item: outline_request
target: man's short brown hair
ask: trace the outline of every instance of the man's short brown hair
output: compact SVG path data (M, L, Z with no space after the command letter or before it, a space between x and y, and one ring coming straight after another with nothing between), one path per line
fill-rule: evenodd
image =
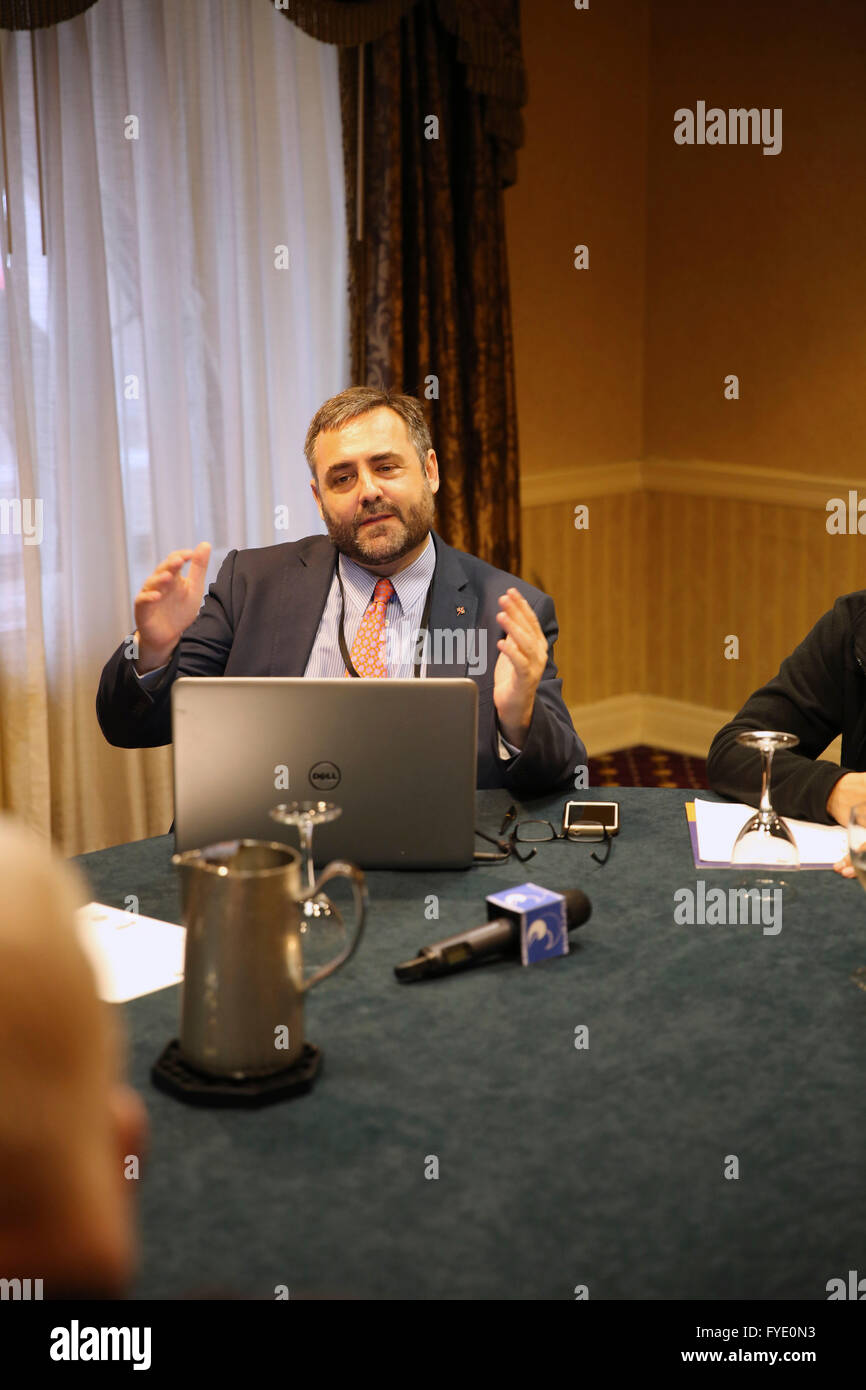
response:
M340 429L349 422L381 407L386 407L392 410L403 420L422 467L424 470L428 452L432 447L430 432L420 403L415 397L368 386L353 386L329 399L319 408L310 425L305 439L304 452L311 471L315 479L315 445L318 434L324 431Z

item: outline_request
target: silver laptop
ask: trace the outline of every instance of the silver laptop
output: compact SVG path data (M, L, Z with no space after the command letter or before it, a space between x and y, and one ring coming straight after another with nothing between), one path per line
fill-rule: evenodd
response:
M471 679L384 680L221 677L177 679L172 688L172 704L176 848L180 851L234 838L281 840L298 847L297 830L270 819L270 808L289 801L323 800L341 806L340 817L314 829L313 854L318 865L341 856L363 867L467 867L473 859L478 689Z

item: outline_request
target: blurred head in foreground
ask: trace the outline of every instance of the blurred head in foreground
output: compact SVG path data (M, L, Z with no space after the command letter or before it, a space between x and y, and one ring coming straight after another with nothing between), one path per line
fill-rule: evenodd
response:
M79 876L34 834L9 817L0 815L0 1230L0 1279L43 1279L45 1298L66 1291L105 1297L123 1293L135 1265L134 1206L136 1182L123 1176L126 1156L141 1155L146 1135L146 1112L138 1094L120 1083L120 1039L108 1006L98 999L92 970L74 931L74 912L86 899Z

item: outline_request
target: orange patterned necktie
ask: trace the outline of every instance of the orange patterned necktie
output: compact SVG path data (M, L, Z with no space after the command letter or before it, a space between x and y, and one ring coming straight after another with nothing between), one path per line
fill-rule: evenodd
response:
M352 662L360 677L375 678L387 678L387 668L385 662L385 643L386 639L385 612L387 604L394 592L394 586L388 578L380 578L376 584L372 599L364 613L350 652Z

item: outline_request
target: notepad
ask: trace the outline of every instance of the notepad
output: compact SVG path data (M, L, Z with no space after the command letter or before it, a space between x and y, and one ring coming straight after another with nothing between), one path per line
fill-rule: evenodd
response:
M696 801L685 804L695 864L699 867L734 868L741 869L748 866L730 864L734 841L745 823L755 812L755 808L740 803ZM847 831L839 825L827 825L786 817L786 821L794 836L800 858L800 869L829 869L848 852Z
M121 1003L179 983L183 979L185 929L176 925L91 901L76 914L76 927L81 943L91 962L96 976L99 997L107 1002Z

